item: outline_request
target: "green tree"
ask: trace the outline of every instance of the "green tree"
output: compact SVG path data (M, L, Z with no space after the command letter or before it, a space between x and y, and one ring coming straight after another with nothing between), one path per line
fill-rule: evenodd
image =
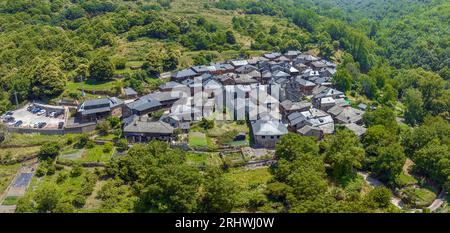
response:
M363 115L363 119L365 123L368 127L375 125L382 125L391 130L395 133L398 127L395 114L390 108L384 107L380 107L373 111L368 111Z
M66 78L64 74L54 60L49 60L35 59L34 61L36 65L32 66L27 72L26 75L31 82L31 92L34 97L40 98L51 97L59 94L63 92L65 87L66 82Z
M102 55L94 59L89 66L89 70L90 78L93 79L100 81L109 80L113 78L114 72L114 66L113 64L107 56Z
M406 156L404 154L403 149L399 143L394 143L384 147L378 148L378 154L373 165L372 166L372 170L375 175L381 179L385 180L391 183L393 183L396 177L401 174L404 165L406 160Z
M352 132L348 130L337 130L335 135L326 138L321 145L324 149L325 161L329 163L333 170L333 175L337 178L350 177L354 177L355 173L355 169L361 168L365 153L363 148L361 146L358 137Z
M373 189L369 192L365 198L368 205L375 208L385 208L389 206L391 202L392 194L390 190L385 187L381 186L378 186Z
M423 110L423 100L421 92L416 89L408 89L405 93L404 97L404 101L406 108L404 114L405 119L406 123L410 124L410 125L414 126L423 122L424 113Z
M352 85L352 78L346 69L339 69L338 71L333 78L333 82L337 89L343 92L346 92L350 90Z
M54 159L60 152L60 147L58 143L56 142L45 142L41 147L38 155L41 160L45 160L49 158L52 159Z
M235 204L236 200L235 194L237 190L236 191L235 184L230 180L226 179L223 175L222 171L217 168L209 168L206 173L204 177L203 187L204 193L201 198L199 206L200 211L205 212L212 212L217 213L230 212L233 208Z
M61 194L58 188L54 183L46 182L39 186L39 187L36 191L34 198L33 198L36 203L36 207L38 211L42 213L53 212L54 210L57 206L61 198Z

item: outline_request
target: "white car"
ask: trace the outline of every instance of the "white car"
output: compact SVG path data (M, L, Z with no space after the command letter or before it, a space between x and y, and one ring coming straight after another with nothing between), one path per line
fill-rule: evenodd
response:
M55 117L56 116L56 112L50 112L49 115L49 117Z
M17 121L15 120L12 121L7 124L10 126L11 126L15 125Z
M43 115L46 113L46 110L43 109L38 112L37 113L38 116Z

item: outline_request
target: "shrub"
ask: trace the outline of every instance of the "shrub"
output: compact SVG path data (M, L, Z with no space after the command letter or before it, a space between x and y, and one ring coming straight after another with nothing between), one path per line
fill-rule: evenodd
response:
M117 150L121 151L125 151L128 150L128 141L126 139L123 139L119 140L116 144Z
M104 153L108 153L112 152L113 148L113 144L110 142L106 142L108 143L105 143L103 150Z
M46 174L50 176L55 174L56 170L56 168L53 164L51 165L47 168L47 172Z
M81 208L85 205L86 201L86 197L82 195L78 195L73 199L72 203L74 207L75 206L77 208Z
M86 146L86 145L90 140L88 135L86 134L81 134L78 138L78 140L77 147L82 148Z
M44 143L41 147L38 155L40 160L44 160L49 159L47 158L53 159L58 155L60 151L60 147L57 142L46 142L48 143Z
M67 181L68 175L66 172L62 172L58 174L56 181L56 183L61 184L59 183L63 183L66 179Z
M47 173L47 169L43 167L39 166L36 171L36 173L35 173L37 177L41 177L46 175Z
M83 170L81 166L82 165L76 164L72 169L70 172L70 176L73 177L79 177L83 172Z

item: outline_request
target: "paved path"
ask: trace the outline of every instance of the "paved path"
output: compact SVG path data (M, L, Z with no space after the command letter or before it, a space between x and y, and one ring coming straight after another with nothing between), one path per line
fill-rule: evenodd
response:
M382 182L375 178L374 178L367 173L368 172L363 172L359 171L358 174L362 176L364 179L370 186L375 187L384 185ZM404 204L403 203L399 197L393 196L391 199L391 203L397 207L401 209L403 209Z
M23 197L25 194L31 182L31 180L35 172L38 163L33 163L33 164L21 167L13 180L7 188L4 193L0 198L0 204L8 197ZM0 205L0 213L14 213L16 209L16 205Z
M438 196L429 207L426 207L432 212L434 212L442 206L445 202L446 197L445 192L443 189L439 194Z
M445 203L446 196L444 190L442 190L437 197L430 206L426 207L427 208L432 212L434 212L439 208ZM375 187L383 185L383 183L375 178L372 177L366 172L359 171L358 174L362 176L367 183L372 186ZM399 198L395 196L394 195L391 199L391 203L397 207L404 210L412 213L417 212L422 212L422 209L405 209L403 201Z

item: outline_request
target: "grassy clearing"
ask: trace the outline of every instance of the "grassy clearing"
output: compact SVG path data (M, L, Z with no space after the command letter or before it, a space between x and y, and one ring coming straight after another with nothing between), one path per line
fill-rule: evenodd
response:
M8 136L5 141L0 144L0 148L3 147L12 147L17 148L22 147L39 146L46 142L64 142L68 136L69 135L60 136L62 135L53 135L31 134L20 134L15 133L8 135Z
M66 86L66 91L70 92L74 92L80 89L83 89L89 91L97 91L110 90L119 85L121 81L117 79L114 79L110 81L102 81L89 80L82 82L68 82Z
M85 162L109 162L114 152L114 150L110 151L106 151L104 146L99 145L95 145L93 148L85 149L81 158L80 161Z
M21 159L35 155L39 152L40 148L40 146L31 146L33 147L29 147L9 148L4 148L0 150L0 161L4 161L12 159Z
M217 153L189 153L185 156L187 157L187 161L189 164L193 164L198 166L200 165L219 166L223 163L222 162L221 159Z
M399 186L403 187L412 185L417 184L418 181L414 177L410 175L405 173L401 173L396 179L396 182Z
M16 173L20 167L20 164L15 164L13 165L0 165L0 193L4 192L5 190L13 179Z
M26 195L33 197L36 191L41 186L47 183L54 183L58 189L58 191L61 195L60 196L60 201L63 202L72 203L76 198L81 196L87 198L81 194L82 186L83 181L86 179L87 173L84 168L80 176L72 176L68 170L57 171L54 175L41 177L42 178L33 177L32 183L30 188ZM65 178L58 181L58 177L63 175L63 173Z
M19 197L13 196L10 196L6 197L2 203L2 205L7 205L5 206L12 205L16 205L18 200L19 200Z
M208 144L207 139L205 134L200 132L190 132L189 135L189 146L195 148L207 148L208 146Z

